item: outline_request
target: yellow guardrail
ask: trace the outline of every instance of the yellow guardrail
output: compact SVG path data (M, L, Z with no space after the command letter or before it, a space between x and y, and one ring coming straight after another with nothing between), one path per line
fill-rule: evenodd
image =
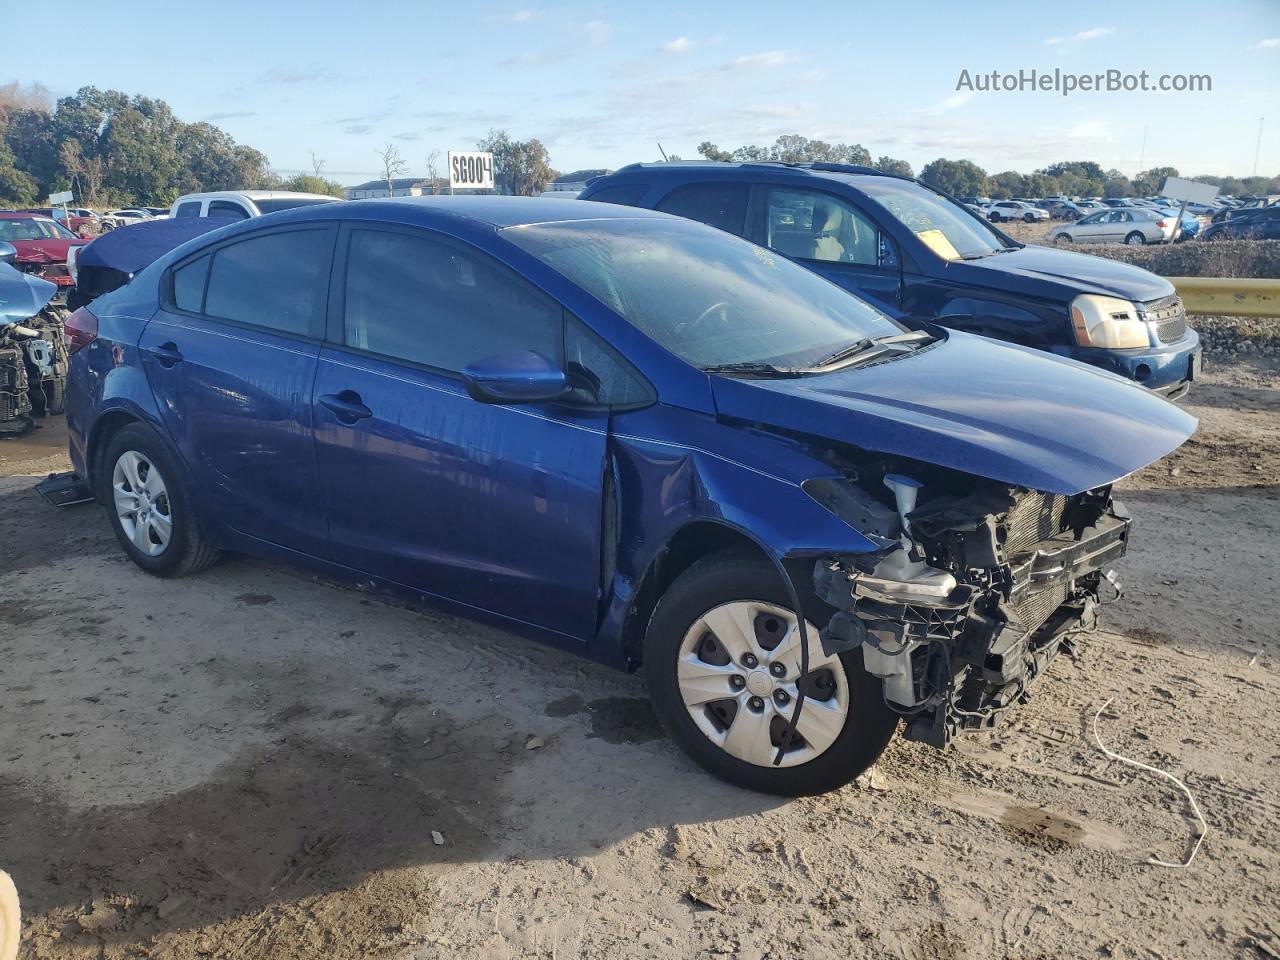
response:
M1212 278L1198 277L1169 277L1170 282L1174 285L1188 315L1210 315L1267 318L1280 318L1280 280L1270 279Z

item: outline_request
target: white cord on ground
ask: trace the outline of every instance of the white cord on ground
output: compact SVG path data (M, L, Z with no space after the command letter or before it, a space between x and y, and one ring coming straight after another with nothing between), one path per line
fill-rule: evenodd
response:
M1092 732L1098 747L1109 758L1158 775L1172 782L1184 792L1200 825L1200 832L1186 861L1182 863L1167 862L1151 855L1148 859L1148 863L1178 869L1189 867L1199 850L1207 834L1207 823L1191 792L1181 780L1162 770L1116 753L1104 746L1097 729L1097 721L1103 711L1114 701L1114 697L1107 700L1095 714L1092 723Z

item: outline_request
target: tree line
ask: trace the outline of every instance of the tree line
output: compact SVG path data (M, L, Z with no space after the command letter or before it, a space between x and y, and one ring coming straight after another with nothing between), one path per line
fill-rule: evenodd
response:
M1092 161L1063 161L1025 174L1013 170L990 174L971 161L940 158L925 165L919 174L923 181L954 196L981 196L1002 199L1056 195L1118 198L1159 194L1167 177L1181 175L1174 167L1153 167L1130 178L1117 169L1106 169ZM786 135L767 146L745 145L729 152L708 141L700 144L697 151L705 159L720 161L771 161L787 163L816 162L836 162L871 167L889 173L912 177L912 167L905 161L883 156L873 160L869 151L860 144L831 144L797 135ZM1221 193L1235 195L1280 193L1280 176L1223 177L1203 175L1187 178L1218 186Z
M274 174L264 153L237 142L223 130L207 122L183 123L164 100L88 86L54 103L47 90L38 84L26 87L13 83L0 86L0 206L28 206L40 203L51 193L72 189L79 204L88 206L167 205L183 193L232 189L288 189L342 196L342 186L321 176L320 162L312 173L285 179Z
M312 171L284 179L271 170L267 156L207 122L183 123L164 100L88 86L55 102L43 86L0 85L0 206L32 206L52 193L72 189L79 204L88 206L167 205L183 193L233 189L282 189L342 196L342 185L323 177L323 160L312 154ZM1179 175L1173 167L1154 167L1131 178L1090 161L1059 162L1026 174L1011 170L990 174L971 161L940 158L925 165L919 173L924 181L955 196L1038 197L1049 195L1125 197L1158 194L1166 177ZM743 145L729 152L706 140L696 148L703 158L721 161L832 162L865 166L906 177L914 174L909 162L887 156L874 157L862 144L831 143L794 134L781 136L769 145ZM500 193L536 195L556 176L546 146L537 139L515 140L502 130L491 130L476 146L494 154L496 188ZM1199 177L1229 194L1280 193L1280 177ZM387 182L408 168L393 144L378 152ZM448 182L438 176L439 151L427 154L427 180L434 185Z

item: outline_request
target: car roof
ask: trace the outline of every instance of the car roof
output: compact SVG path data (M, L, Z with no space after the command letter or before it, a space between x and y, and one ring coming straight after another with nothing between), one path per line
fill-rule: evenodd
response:
M195 199L242 198L253 200L266 199L293 198L306 198L332 200L336 201L340 198L320 194L290 191L262 190L241 190L239 191L222 191L200 192L183 195L176 202Z
M42 214L29 212L8 211L0 212L0 218L7 219L27 219L52 221L52 218Z
M291 217L300 219L327 218L380 219L427 223L442 216L492 225L496 228L568 221L642 219L677 219L668 214L639 208L563 198L507 196L503 195L453 196L433 196L376 198L348 201L336 207L330 205L306 207L271 215L278 218Z
M840 180L854 184L859 178L876 177L911 181L915 183L915 178L887 172L866 166L819 161L802 163L791 163L780 161L721 161L699 160L695 161L665 161L630 164L619 169L605 179L613 180L639 173L651 174L710 173L738 170Z

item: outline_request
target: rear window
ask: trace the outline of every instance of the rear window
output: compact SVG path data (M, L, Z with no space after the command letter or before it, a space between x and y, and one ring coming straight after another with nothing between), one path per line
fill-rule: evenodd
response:
M748 184L728 183L698 183L678 187L665 197L656 207L660 211L698 221L740 236L745 232L745 221L750 188Z
M331 260L328 230L294 230L257 235L217 250L213 255L203 313L207 315L296 335L310 335L320 296L322 274L327 277Z
M587 199L592 201L622 205L635 206L639 205L641 199L648 190L648 186L644 184L626 184L602 188Z

